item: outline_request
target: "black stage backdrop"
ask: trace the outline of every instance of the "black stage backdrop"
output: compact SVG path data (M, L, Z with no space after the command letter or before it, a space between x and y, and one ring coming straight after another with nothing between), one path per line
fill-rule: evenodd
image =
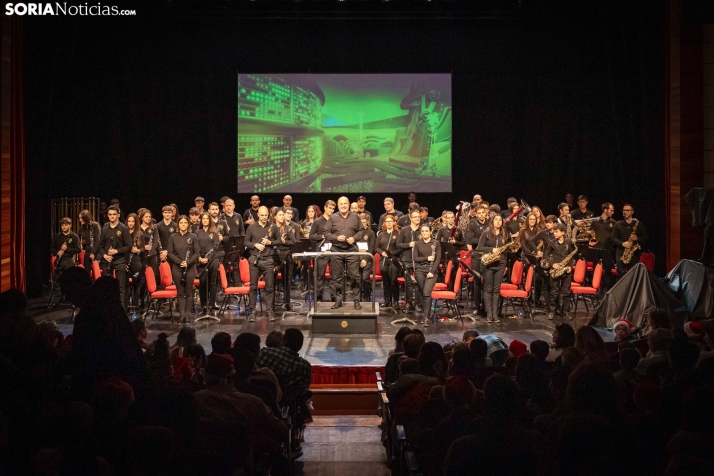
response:
M664 2L641 0L588 11L508 15L476 18L455 13L435 19L413 17L384 19L369 15L317 18L271 18L269 14L247 18L173 18L140 16L111 18L25 17L27 180L28 294L35 297L49 277L50 198L96 196L106 200L119 197L125 214L146 205L159 219L161 206L174 201L185 214L199 193L211 201L226 195L235 196L240 213L248 207L249 194L236 194L237 72L366 72L453 72L453 194L418 194L418 201L435 215L478 193L492 203L503 204L512 195L555 215L566 192L589 195L591 210L599 213L602 201L614 202L619 220L623 202L629 201L650 232L650 249L656 253L659 274L664 274L665 230L663 136L664 114ZM295 195L294 203L303 217L306 206L338 197L321 195ZM382 194L370 194L367 207L376 216L382 213ZM281 204L281 196L263 195L262 202ZM398 206L406 201L406 196L394 196Z

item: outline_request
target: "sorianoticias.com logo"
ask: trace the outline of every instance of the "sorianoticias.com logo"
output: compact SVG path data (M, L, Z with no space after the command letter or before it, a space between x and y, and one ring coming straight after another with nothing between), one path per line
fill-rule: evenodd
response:
M7 3L5 6L5 15L30 16L28 15L40 16L132 16L136 15L136 10L123 10L116 6L108 5L102 5L101 3L93 4L86 3L79 5L69 5L65 2L56 2L54 3Z

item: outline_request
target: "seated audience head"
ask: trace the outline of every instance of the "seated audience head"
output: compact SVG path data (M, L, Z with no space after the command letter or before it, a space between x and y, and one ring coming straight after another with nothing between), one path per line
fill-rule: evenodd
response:
M646 314L647 320L647 327L649 328L650 332L656 329L672 329L672 326L669 314L666 310L657 308L649 310Z
M255 364L255 358L252 353L245 349L239 348L234 348L232 354L234 368L236 372L235 378L242 381L249 380L250 376Z
M617 423L603 416L583 413L577 413L564 417L553 431L550 441L555 453L553 456L554 472L561 475L601 475L630 474L628 462L632 454L622 449L621 434Z
M402 326L397 332L395 336L395 353L399 353L403 352L403 342L405 337L411 333L411 329L407 326Z
M668 348L668 354L670 367L674 370L676 375L687 374L693 372L699 357L700 351L698 347L694 343L687 341L673 341Z
M606 361L610 359L605 349L605 344L601 336L595 328L586 325L579 328L576 333L575 347L581 351L586 360L591 362Z
M137 339L144 339L148 336L148 332L146 328L146 322L142 319L137 319L132 322L132 327L136 335Z
M451 362L450 374L454 376L472 376L476 370L474 359L469 348L462 348L454 350Z
M558 406L562 408L564 406L566 399L566 394L571 373L573 372L573 368L567 365L561 365L556 367L551 374L551 379L550 386L551 392Z
M522 355L526 354L528 351L526 344L517 339L512 341L509 347L509 352L510 356L518 358Z
M530 353L535 356L538 360L542 361L546 360L549 353L549 345L546 341L540 340L533 340L530 345Z
M290 328L285 330L283 341L283 345L296 353L300 351L303 345L304 339L303 333L298 329L294 328Z
M22 291L13 288L1 293L0 294L0 312L3 316L7 316L11 318L16 318L22 316L26 309L27 308L28 300L26 296Z
M620 342L628 340L632 331L634 326L632 322L626 319L621 319L616 322L613 326L613 331L615 334L617 341Z
M410 374L419 374L419 370L420 368L418 360L413 358L402 358L399 362L399 376Z
M480 334L477 330L473 329L468 329L470 330L465 331L463 335L462 341L468 344L469 343L474 339L478 338Z
M688 339L692 340L696 342L702 342L706 334L705 327L702 322L688 322L684 324L683 329Z
M445 356L442 346L436 342L428 342L423 344L418 355L418 359L420 366L420 374L433 377L439 377L445 374L448 367L448 362Z
M271 348L277 348L283 346L283 332L276 330L272 330L266 337L265 346Z
M660 352L665 351L673 339L673 335L670 329L662 328L656 328L655 330L651 331L647 335L647 339L650 352Z
M184 357L190 358L193 362L193 369L197 372L201 369L205 369L206 359L206 355L205 350L201 344L195 344L191 346L184 350Z
M93 284L88 271L83 268L78 266L74 266L64 271L60 277L58 282L62 294L75 306L79 308L83 306L86 297L89 290Z
M231 348L231 336L226 332L217 332L211 340L212 353L225 354L229 352Z
M623 370L629 371L633 371L637 366L641 358L640 353L636 349L632 348L627 348L619 351L619 363Z
M472 354L474 359L481 360L487 358L488 344L485 340L477 338L474 339L469 342L469 348Z
M578 349L574 347L566 347L561 354L562 364L574 368L578 367L582 363L584 359L582 352Z
M176 346L181 347L185 349L197 343L197 337L196 328L192 326L188 325L181 328L177 336Z
M464 376L455 376L447 381L443 387L443 397L444 401L453 413L454 412L467 409L472 406L475 400L476 393L476 389L471 381Z
M234 362L232 357L227 354L215 354L211 353L207 358L205 371L207 380L210 381L217 381L223 379L227 379L235 375Z
M260 336L254 333L248 332L243 332L236 337L234 344L234 348L239 348L244 349L250 352L256 359L259 354L261 341ZM280 337L282 342L282 334Z
M420 350L425 341L423 334L415 333L411 333L405 337L404 342L404 352L405 356L409 358L416 359L419 355Z
M553 340L554 348L561 350L575 345L575 332L569 324L565 323L561 323L556 325L552 334Z
M621 416L615 381L611 372L599 364L586 364L576 369L570 376L567 392L567 402L573 412L597 415L616 420Z
M510 378L500 374L494 374L486 379L483 390L484 394L485 406L487 413L500 421L516 420L522 409L523 402L517 384Z

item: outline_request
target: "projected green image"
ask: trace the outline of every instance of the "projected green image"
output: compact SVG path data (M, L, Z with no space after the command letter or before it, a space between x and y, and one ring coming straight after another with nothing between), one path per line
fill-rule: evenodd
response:
M285 193L304 193L319 192L356 193L414 191L423 192L451 192L451 146L452 134L451 77L447 74L358 74L351 75L255 74L238 74L238 191L242 193L276 192Z

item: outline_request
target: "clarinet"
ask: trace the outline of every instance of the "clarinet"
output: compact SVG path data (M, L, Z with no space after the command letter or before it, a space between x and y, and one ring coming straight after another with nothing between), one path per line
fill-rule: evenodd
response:
M187 275L188 267L188 261L190 253L190 248L188 248L186 253L185 260L183 260L187 262L187 266L184 269L182 274L181 283L182 285L185 284Z
M270 224L267 232L265 237L261 239L261 244L265 244L265 242L271 234L273 225L274 224ZM260 250L258 254L254 256L254 259L252 263L254 266L258 264L257 263L262 254L262 250L261 252Z
M54 269L53 273L56 274L59 269L59 265L61 260L61 257L65 255L60 256L58 250L58 252L55 256ZM68 238L65 238L64 245L68 244L69 240ZM60 250L61 252L61 247Z
M219 241L203 256L201 257L205 258L209 258L212 253L213 253L217 250L220 245L221 241ZM205 264L197 277L198 278L202 277L204 273L206 273L211 260L209 259L209 261Z
M102 271L102 275L106 277L112 276L111 275L111 264L112 263L108 262L107 263L103 270ZM107 251L112 248L114 243L115 235L112 235L110 241L109 247Z
M132 250L130 253L128 261L126 267L126 271L129 272L130 270L130 265L134 255L133 248L135 248L137 244L138 232L134 234L136 235L132 241Z

